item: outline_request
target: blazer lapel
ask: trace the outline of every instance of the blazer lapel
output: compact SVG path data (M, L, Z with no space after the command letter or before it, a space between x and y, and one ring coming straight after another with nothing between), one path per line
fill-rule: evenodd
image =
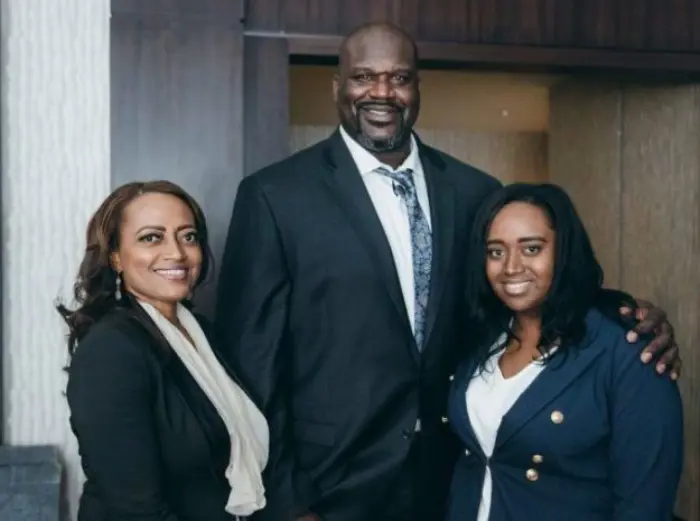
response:
M468 412L466 401L466 392L475 370L476 364L470 361L461 365L456 374L449 397L449 406L450 414L453 419L450 423L456 434L467 444L476 449L483 454L481 447L474 432Z
M432 235L432 259L430 289L427 312L425 337L427 345L440 308L440 301L445 284L452 253L454 238L455 217L454 212L454 190L445 172L445 163L436 152L419 142L421 161L425 175L430 207Z
M495 448L499 448L517 433L523 426L561 394L597 359L604 345L594 343L602 316L597 310L590 310L586 319L587 332L585 338L566 355L556 356L545 368L519 398L503 418L497 436Z
M398 276L389 244L383 228L360 174L338 131L336 131L326 142L324 153L324 162L329 174L325 178L333 194L346 212L357 231L380 274L388 294L411 339L413 338ZM412 354L418 361L418 352L412 344Z

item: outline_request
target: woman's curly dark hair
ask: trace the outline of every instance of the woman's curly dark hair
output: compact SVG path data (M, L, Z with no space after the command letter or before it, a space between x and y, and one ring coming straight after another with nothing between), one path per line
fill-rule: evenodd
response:
M113 310L120 307L136 310L132 305L133 297L120 286L123 297L118 301L115 295L117 288L117 274L112 265L111 256L119 247L121 224L124 210L129 203L144 194L155 193L175 196L184 202L192 212L200 246L202 250L202 265L195 287L204 281L211 267L212 259L209 246L207 225L204 214L198 203L177 184L163 180L144 182L134 182L123 185L113 191L103 202L91 218L87 227L85 252L79 268L73 291L77 307L71 310L62 304L57 304L57 309L69 326L68 345L69 354L72 355L78 343L100 319ZM149 322L136 315L136 319L149 329Z

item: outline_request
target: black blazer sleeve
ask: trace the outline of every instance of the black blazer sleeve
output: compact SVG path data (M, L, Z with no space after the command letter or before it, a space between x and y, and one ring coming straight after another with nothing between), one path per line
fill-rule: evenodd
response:
M91 332L78 347L70 365L67 396L71 414L71 423L77 438L85 472L96 485L102 502L108 509L110 519L116 521L178 521L170 510L162 494L158 452L152 407L153 372L147 355L148 345L141 345L137 336L133 338L115 326Z
M285 334L287 326L291 285L278 226L264 192L255 177L247 177L239 185L220 271L217 301L216 329L221 342L222 355L236 371L253 398L264 412L270 426L270 458L264 476L268 506L255 518L282 521L294 518L298 511L304 511L308 506L305 501L295 490L298 486L294 481L294 454L289 433L289 409L284 386L284 371L289 365L290 353L285 350Z

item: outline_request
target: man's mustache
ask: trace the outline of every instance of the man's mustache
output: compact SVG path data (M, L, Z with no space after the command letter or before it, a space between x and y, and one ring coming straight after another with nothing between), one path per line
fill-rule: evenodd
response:
M367 101L359 102L355 104L356 109L360 110L365 109L387 109L392 110L398 112L402 112L405 108L397 103L385 102Z

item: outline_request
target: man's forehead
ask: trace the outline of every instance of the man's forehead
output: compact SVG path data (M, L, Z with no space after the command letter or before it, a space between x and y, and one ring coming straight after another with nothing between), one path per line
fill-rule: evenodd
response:
M389 45L362 43L363 44L348 48L347 60L349 67L355 69L359 68L392 70L399 69L413 69L415 66L412 50L410 46L393 43Z

